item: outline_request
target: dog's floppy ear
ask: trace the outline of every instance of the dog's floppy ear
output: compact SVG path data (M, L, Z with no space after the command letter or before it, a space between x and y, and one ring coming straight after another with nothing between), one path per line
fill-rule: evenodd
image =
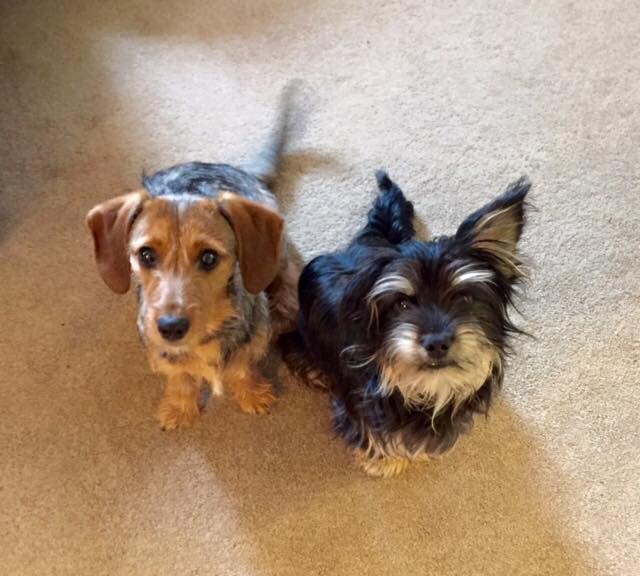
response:
M521 275L518 269L520 263L517 253L517 244L520 238L526 219L526 196L531 187L531 183L525 176L510 185L505 192L496 199L468 217L459 228L456 234L456 238L478 253L487 256L498 269L508 277L513 277Z
M280 263L280 250L284 224L283 220L277 213L262 205L230 193L224 193L218 204L220 211L230 223L236 235L238 258L245 288L252 294L257 294L267 288L275 278L278 272Z
M138 212L147 193L143 191L139 191L123 195L107 201L92 208L87 215L86 221L93 237L96 263L100 274L105 283L116 293L123 294L129 289L131 272L127 247L128 236L134 217Z

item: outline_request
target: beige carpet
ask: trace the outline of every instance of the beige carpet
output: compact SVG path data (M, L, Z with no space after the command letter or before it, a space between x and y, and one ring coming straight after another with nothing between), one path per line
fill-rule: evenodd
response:
M638 256L640 232L640 8L636 1L424 1L358 0L129 2L5 0L0 7L1 92L0 321L0 573L10 575L242 575L250 576L361 575L634 575L640 564L640 314ZM278 92L290 77L304 78L312 89L306 102L307 130L295 143L280 191L294 237L307 257L338 246L358 227L373 195L373 170L384 164L405 189L435 234L452 231L461 218L524 172L533 179L536 207L522 246L535 264L522 324L538 338L522 341L508 372L501 404L449 456L392 481L371 481L352 466L347 449L330 435L327 399L319 393L287 387L270 417L248 417L224 401L215 405L191 432L161 433L152 417L162 381L150 374L135 332L135 297L112 295L97 276L83 219L90 205L137 185L141 172L192 159L240 161L259 145L269 128Z

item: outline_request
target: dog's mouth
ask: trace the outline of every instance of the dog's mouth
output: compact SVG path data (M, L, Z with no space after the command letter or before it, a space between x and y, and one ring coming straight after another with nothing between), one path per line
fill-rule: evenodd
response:
M178 362L184 360L189 354L189 350L183 346L184 347L163 348L158 352L158 356L162 359L167 361L170 363Z
M456 366L455 361L451 360L428 360L421 365L420 369L426 371L437 371Z

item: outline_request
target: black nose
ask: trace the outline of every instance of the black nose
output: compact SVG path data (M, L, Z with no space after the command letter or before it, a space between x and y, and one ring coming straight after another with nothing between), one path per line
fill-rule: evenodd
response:
M161 316L157 323L158 330L163 337L165 339L169 341L176 341L181 339L185 336L189 329L190 323L188 319L184 317L174 316Z
M454 339L453 332L444 332L432 333L425 335L422 339L422 344L428 353L429 357L435 360L440 360L446 357L453 342Z

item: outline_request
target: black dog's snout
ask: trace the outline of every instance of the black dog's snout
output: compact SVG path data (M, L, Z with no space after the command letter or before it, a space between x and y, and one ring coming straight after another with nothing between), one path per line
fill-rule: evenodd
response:
M190 323L188 319L184 317L174 316L161 316L157 323L158 330L164 339L171 341L176 341L181 339L185 336L189 329Z
M428 353L429 357L435 360L440 360L446 357L453 343L454 335L452 331L444 331L425 335L422 339L422 344Z

